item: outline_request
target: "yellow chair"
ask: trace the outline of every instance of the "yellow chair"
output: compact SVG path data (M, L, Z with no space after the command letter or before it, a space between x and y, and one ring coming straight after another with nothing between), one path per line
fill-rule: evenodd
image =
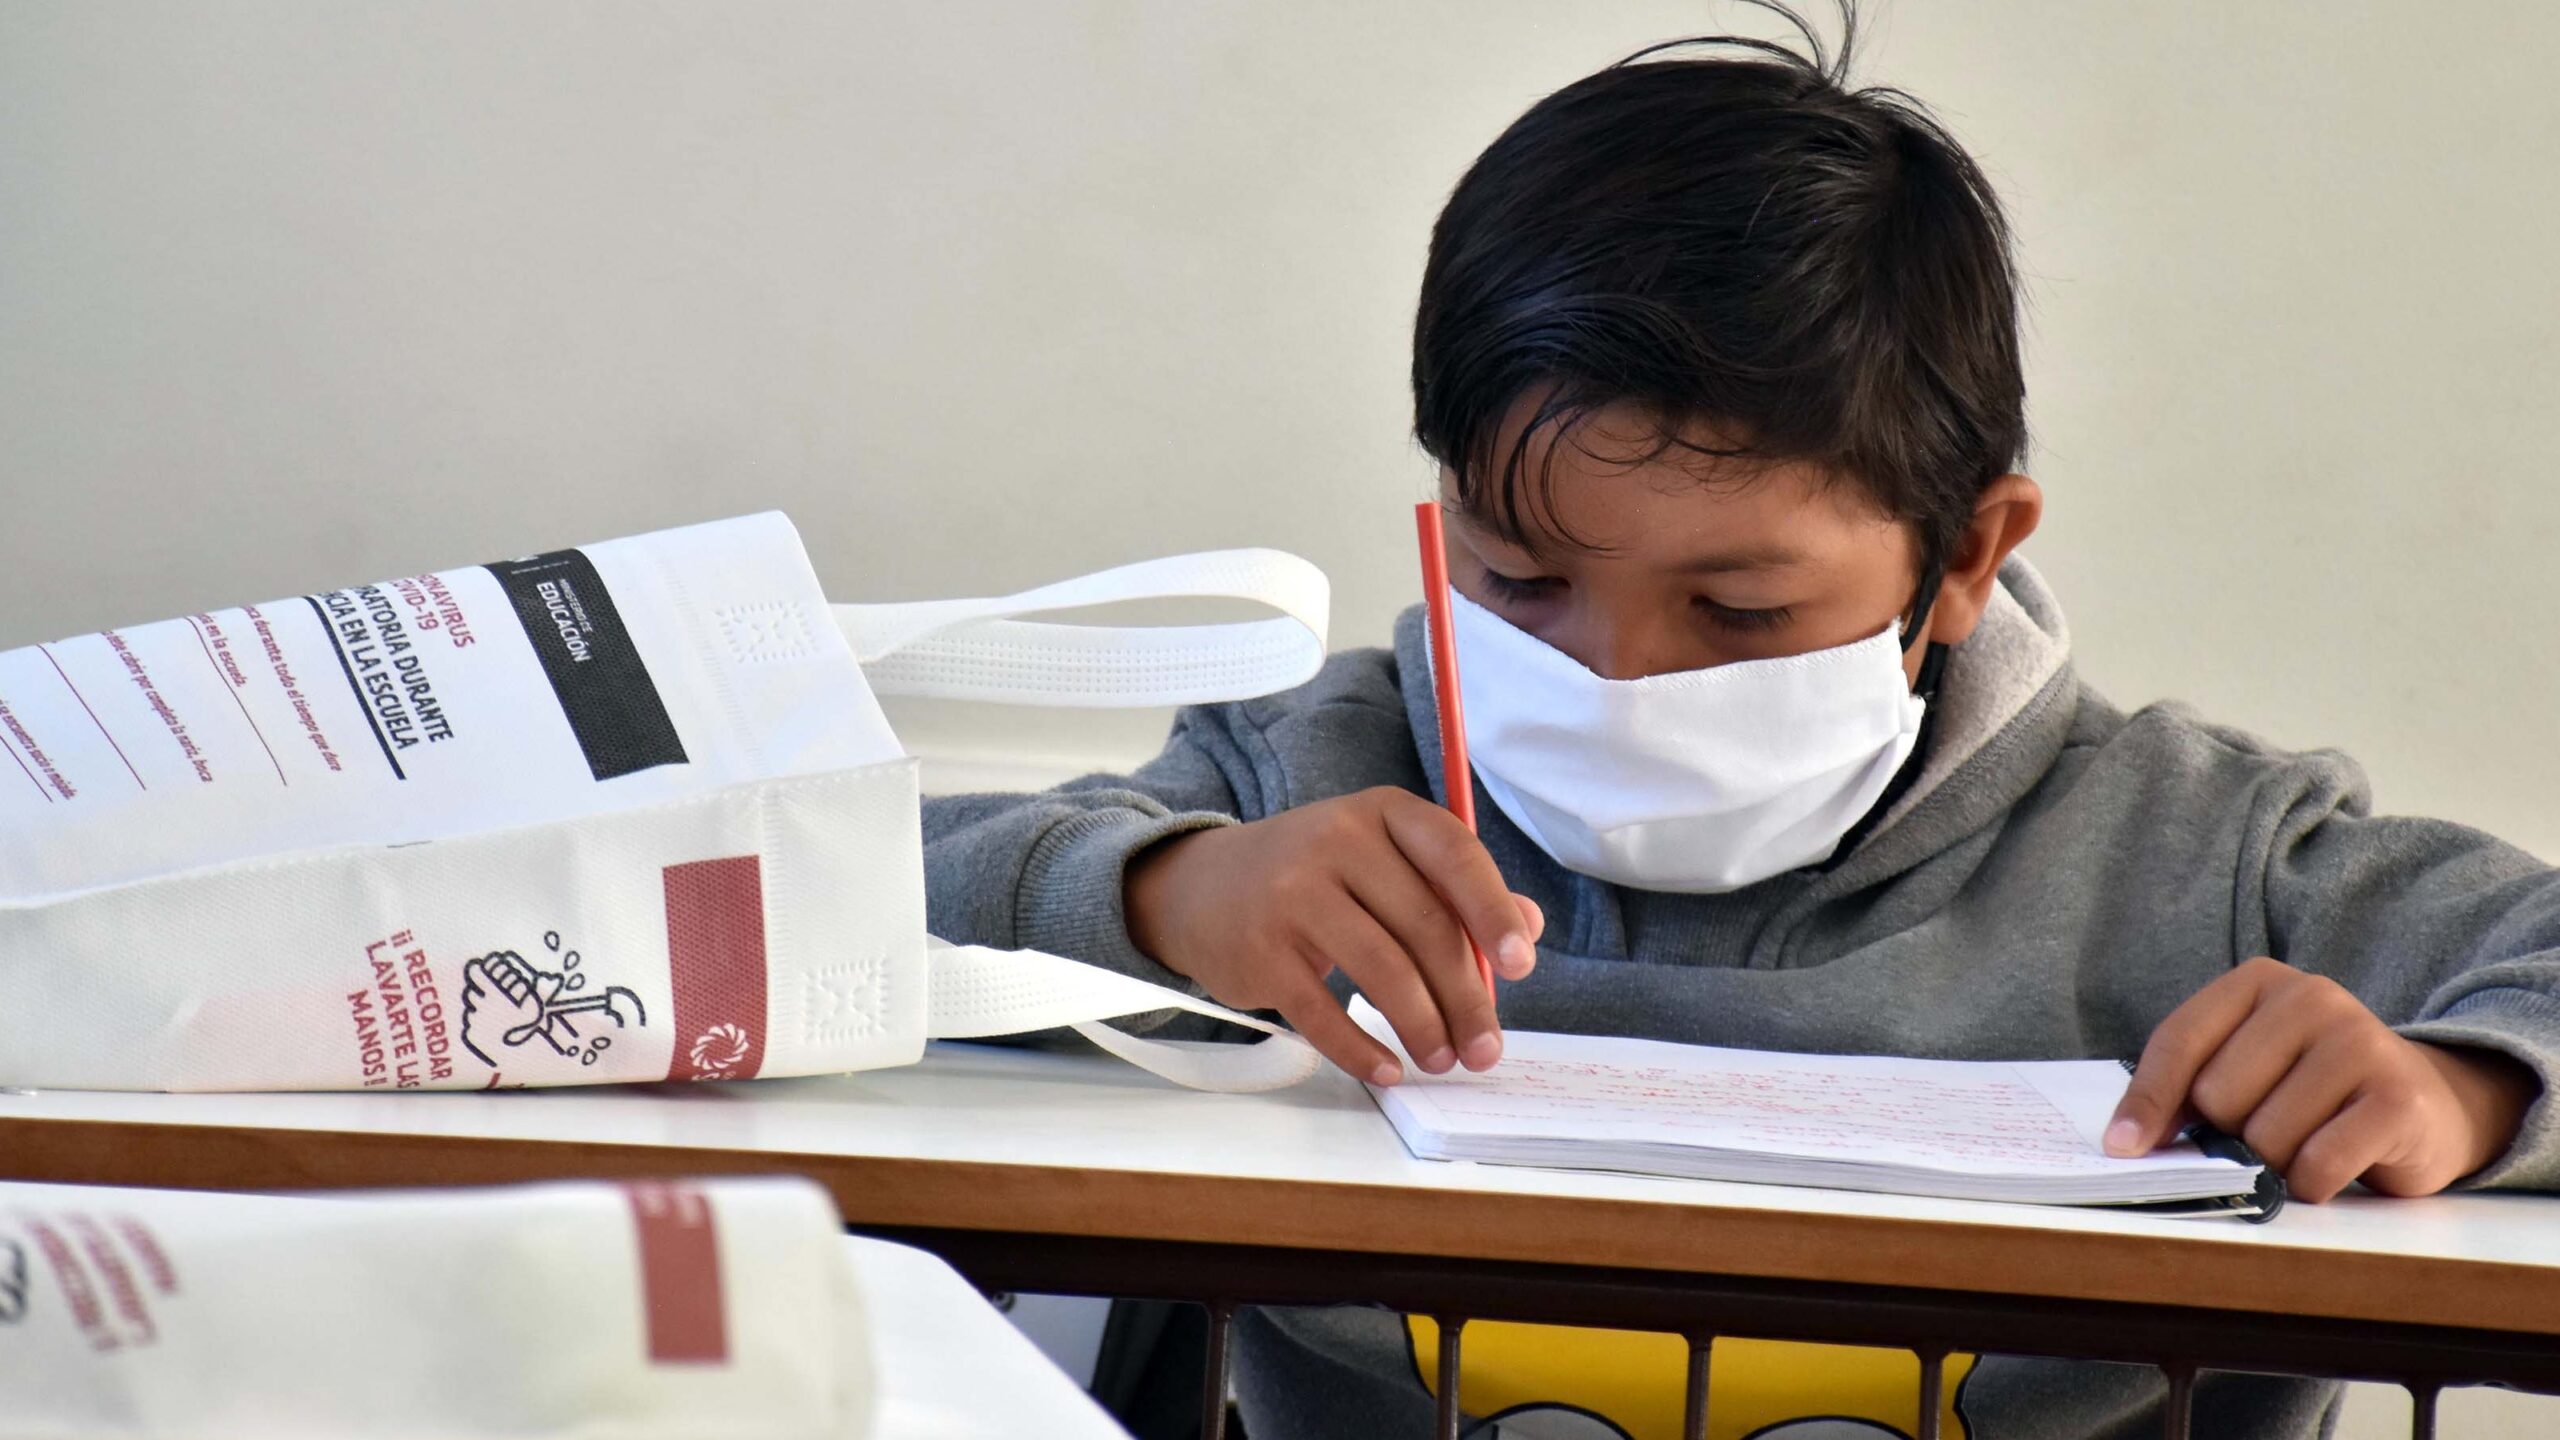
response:
M1463 1329L1458 1401L1469 1414L1498 1418L1508 1440L1681 1440L1689 1346L1681 1336L1477 1320ZM1707 1440L1909 1440L1917 1434L1919 1360L1905 1350L1718 1338L1710 1349ZM1416 1315L1407 1320L1417 1371L1435 1398L1439 1393L1437 1324ZM1965 1440L1967 1432L1955 1410L1955 1396L1977 1357L1957 1354L1945 1361L1941 1434L1949 1440Z

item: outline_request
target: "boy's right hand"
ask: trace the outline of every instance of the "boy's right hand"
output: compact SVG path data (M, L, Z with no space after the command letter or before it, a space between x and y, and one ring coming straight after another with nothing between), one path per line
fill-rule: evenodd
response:
M1233 1009L1274 1009L1323 1054L1350 1073L1387 1086L1403 1078L1395 1057L1351 1019L1323 981L1339 967L1384 1016L1417 1064L1435 1075L1462 1061L1473 1070L1489 1069L1502 1054L1499 1024L1467 943L1472 936L1503 977L1517 980L1531 972L1544 918L1533 901L1510 892L1482 843L1448 811L1409 791L1379 788L1290 810L1257 822L1190 832L1144 851L1128 865L1124 899L1129 933L1140 949Z

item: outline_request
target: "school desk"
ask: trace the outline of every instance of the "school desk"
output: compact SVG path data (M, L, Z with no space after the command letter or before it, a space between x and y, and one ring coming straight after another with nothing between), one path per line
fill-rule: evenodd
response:
M256 1096L0 1093L0 1177L243 1189L380 1186L782 1170L828 1185L853 1229L933 1249L983 1288L1194 1300L1211 1306L1214 1386L1233 1305L1367 1300L1426 1315L1607 1325L1689 1335L1695 1376L1715 1334L1897 1346L1921 1351L1924 1390L1946 1351L2078 1356L2159 1364L2179 1393L2196 1367L2334 1376L2408 1383L2426 1434L2435 1386L2489 1382L2560 1394L2560 1199L2502 1195L2296 1205L2271 1225L1426 1162L1411 1159L1358 1084L1330 1070L1294 1090L1249 1098L1188 1093L1100 1055L939 1044L918 1067L845 1076L712 1085L467 1094ZM1442 1325L1443 1361L1463 1339L1463 1324Z

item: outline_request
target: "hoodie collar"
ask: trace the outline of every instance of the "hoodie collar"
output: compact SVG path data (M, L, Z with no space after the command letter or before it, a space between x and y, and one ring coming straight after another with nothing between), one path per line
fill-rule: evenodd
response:
M2004 731L2069 662L2068 624L2049 588L2029 562L2014 554L2003 565L1989 603L1971 636L1950 650L1937 699L1937 724L1918 778L1885 815L1877 830L1878 835L1914 810Z

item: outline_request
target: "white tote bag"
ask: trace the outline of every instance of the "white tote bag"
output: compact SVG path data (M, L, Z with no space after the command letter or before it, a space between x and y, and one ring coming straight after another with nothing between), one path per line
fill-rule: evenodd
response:
M320 1197L275 1197L0 1184L0 1440L147 1436L167 1440L493 1440L534 1436L615 1440L865 1440L877 1391L870 1323L829 1196L807 1180L747 1179Z
M1328 590L1312 565L1273 551L1238 551L1149 562L997 599L830 607L788 520L767 514L0 652L0 1086L153 1090L438 1089L792 1076L910 1063L927 1040L1072 1026L1135 1063L1209 1089L1267 1089L1311 1074L1315 1052L1269 1025L1116 973L1028 952L928 946L915 766L888 729L875 693L1080 705L1170 704L1242 698L1303 682L1322 661ZM1124 599L1242 597L1280 612L1267 620L1193 627L1087 628L1013 618ZM1237 1020L1274 1038L1210 1052L1138 1039L1099 1022L1170 1006Z

